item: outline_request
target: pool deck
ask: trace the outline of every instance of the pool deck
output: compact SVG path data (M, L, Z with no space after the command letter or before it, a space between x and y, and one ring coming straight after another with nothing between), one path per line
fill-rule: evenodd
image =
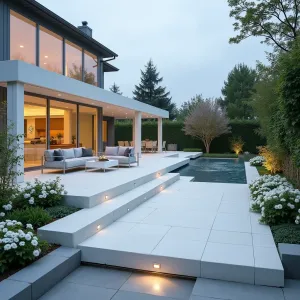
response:
M101 201L90 207L41 228L39 234L50 239L59 237L62 243L71 243L72 246L80 248L82 252L82 261L107 265L186 276L207 278L270 286L284 286L284 272L269 226L258 224L259 215L249 211L249 190L247 184L234 184L191 182L191 177L181 177L177 174L167 174L171 170L177 169L178 165L187 163L186 153L179 153L176 157L166 157L166 154L149 156L145 155L139 168L122 169L101 174L98 172L84 173L72 176L66 175L62 177L67 189L79 183L86 174L89 180L93 179L93 189L90 193L84 188L81 194L92 198L96 192L95 180L99 180L98 187L101 191ZM248 183L258 176L256 169L245 163L246 174ZM121 181L127 186L128 190L124 192L117 191ZM112 192L104 202L102 195L108 191ZM77 186L72 190L73 194L81 189ZM136 185L132 180L136 181L140 178L145 178ZM44 175L43 180L55 175ZM153 266L158 264L159 270Z

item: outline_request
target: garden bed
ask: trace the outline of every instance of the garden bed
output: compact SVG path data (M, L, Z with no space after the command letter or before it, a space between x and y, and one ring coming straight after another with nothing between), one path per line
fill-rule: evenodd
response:
M240 157L236 154L230 153L205 153L201 156L207 158L237 158Z

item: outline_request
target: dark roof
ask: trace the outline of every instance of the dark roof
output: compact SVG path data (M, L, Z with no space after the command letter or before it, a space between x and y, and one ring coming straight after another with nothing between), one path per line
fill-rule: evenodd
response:
M71 34L76 37L80 41L89 45L105 58L108 58L113 56L117 57L118 55L111 50L100 43L91 37L87 35L75 26L65 20L36 1L34 0L10 0L9 3L14 3L22 6L27 8L36 13L49 22L59 24L67 32Z
M106 62L104 62L103 65L104 72L112 72L119 71L119 69L112 65Z

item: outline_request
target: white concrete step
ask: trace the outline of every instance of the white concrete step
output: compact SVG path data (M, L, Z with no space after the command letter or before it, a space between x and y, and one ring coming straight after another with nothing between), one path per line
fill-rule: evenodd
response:
M87 239L123 216L147 200L160 192L168 186L179 180L180 175L176 173L171 174L171 173L159 177L112 199L90 208L83 209L71 215L44 226L38 229L38 233L41 238L46 240L51 243L59 244L63 246L71 247L75 247L80 243Z

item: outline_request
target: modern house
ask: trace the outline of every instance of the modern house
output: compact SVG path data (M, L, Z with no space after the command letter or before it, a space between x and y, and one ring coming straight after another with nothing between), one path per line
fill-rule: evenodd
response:
M114 120L119 118L124 119L133 119L133 139L137 153L141 153L141 118L158 118L158 150L161 151L162 139L162 118L168 118L168 112L132 99L104 90L104 78L105 73L119 70L108 62L113 60L119 55L92 38L92 30L85 21L81 26L75 27L36 1L32 0L0 0L0 128L12 124L14 134L24 134L24 148L20 154L24 155L24 164L19 167L19 171L40 165L44 149L67 148L82 146L91 148L96 152L102 151L105 145L114 145ZM23 176L19 176L18 182L23 182Z

